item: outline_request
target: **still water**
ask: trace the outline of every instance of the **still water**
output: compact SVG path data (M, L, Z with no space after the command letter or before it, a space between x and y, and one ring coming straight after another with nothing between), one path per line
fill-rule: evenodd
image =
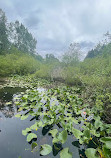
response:
M13 116L17 113L17 109L15 105L14 104L8 105L7 106L6 102L12 101L14 95L19 93L20 92L26 90L19 87L12 88L10 87L6 87L1 89L0 90L0 158L42 158L40 157L47 158L59 158L60 156L58 152L53 149L53 153L52 151L48 156L40 156L39 151L37 152L31 152L31 145L26 141L26 137L22 135L22 130L26 128L31 126L33 124L33 120L31 120L31 118L21 121L20 118L16 118ZM68 136L67 142L62 146L65 147L69 147L70 152L74 153L73 154L73 158L80 158L79 154L83 153L83 150L81 146L80 148L78 141L73 138L72 136ZM39 145L48 144L52 145L52 140L51 136L48 135L48 128L43 128L45 129L38 130L37 133L38 138L34 141Z

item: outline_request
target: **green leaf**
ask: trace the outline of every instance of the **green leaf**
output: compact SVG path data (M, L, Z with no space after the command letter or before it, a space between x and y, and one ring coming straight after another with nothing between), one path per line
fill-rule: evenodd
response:
M107 141L106 143L105 141L106 148L111 149L111 141Z
M29 128L24 129L26 130L22 130L22 135L26 136L29 131L30 133L31 129Z
M53 138L53 143L61 142L63 144L66 142L67 138L67 131L65 130L61 132L60 131L59 135Z
M37 143L33 142L31 146L32 150L33 150L39 145Z
M18 118L21 117L21 114L17 114L17 115L14 116Z
M23 110L25 108L21 107L18 109L19 112Z
M33 133L29 133L31 134L28 134L27 139L28 143L29 142L34 138L37 138L37 135Z
M110 128L106 130L108 134L111 134L111 126Z
M60 140L63 145L66 141L67 139L67 131L65 130L60 133L59 134L57 138L59 139L57 140Z
M78 124L78 120L77 120L73 118L70 119L76 124Z
M85 137L90 138L90 130L86 129L87 130L84 130L83 134L85 135L83 136L87 136Z
M29 115L22 115L21 118L21 120L23 120L27 119Z
M111 151L104 146L103 145L103 150L105 158L111 158Z
M44 116L43 118L43 122L46 123L51 120L50 119L48 116Z
M105 147L109 149L111 149L111 137L104 137L99 140L104 143L105 143Z
M102 142L111 141L111 137L103 137L99 140Z
M52 144L59 142L60 140L56 137L54 137L52 142L54 143Z
M99 129L97 128L102 127L102 122L100 121L100 117L97 117L95 123L94 124L96 129Z
M6 105L8 105L12 104L12 101L8 102L6 102Z
M42 145L41 146L40 154L43 155L47 155L52 151L52 147L50 145L46 144Z
M87 157L88 158L99 158L99 156L96 156L96 154L97 150L93 148L89 148L87 149L86 149L85 153Z
M44 122L41 121L37 122L37 127L42 127L43 123Z
M79 130L74 128L73 128L72 132L74 136L78 139L84 134Z
M69 152L69 148L64 148L60 153L60 158L72 158L72 153Z
M90 130L91 134L97 137L100 137L100 133L97 133L96 130Z
M51 133L52 137L55 137L58 132L58 130L56 129L52 129L54 130L50 130L49 133Z
M33 124L30 128L30 129L35 130L37 129L37 123Z

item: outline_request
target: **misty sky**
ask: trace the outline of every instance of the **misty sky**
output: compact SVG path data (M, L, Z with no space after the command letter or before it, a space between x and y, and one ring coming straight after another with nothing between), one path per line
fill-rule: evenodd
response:
M64 51L68 47L71 42L82 42L82 45L91 47L93 45L92 42L96 41L105 33L109 30L110 32L111 28L111 0L0 0L0 8L7 13L6 14L7 18L8 16L9 21L13 21L18 20L24 24L37 40L38 41L37 46L37 48L38 52L47 53L57 53L59 54ZM88 42L83 42L86 41Z

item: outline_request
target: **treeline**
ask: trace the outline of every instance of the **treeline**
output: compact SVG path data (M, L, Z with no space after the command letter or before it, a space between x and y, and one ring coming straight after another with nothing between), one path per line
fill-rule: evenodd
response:
M36 40L28 30L25 26L18 21L16 21L13 23L9 23L5 14L1 8L0 10L0 77L3 77L13 75L23 75L32 74L36 72L36 76L38 76L42 78L46 78L49 79L49 76L52 69L55 65L58 65L59 61L53 54L47 54L44 60L41 55L40 55L36 53L36 46L37 42Z
M79 60L82 52L81 51L80 45L77 43L72 43L67 50L63 55L61 61L56 58L53 54L47 54L45 58L44 58L40 55L35 53L37 41L33 38L32 34L28 32L27 28L22 24L21 24L17 21L14 23L8 23L5 14L1 9L0 11L0 76L21 75L33 74L36 78L41 78L46 79L52 81L56 81L63 82L69 85L77 85L82 86L86 85L98 87L108 87L111 83L111 39L107 42L97 44L97 45L93 50L89 51L83 62ZM110 34L107 35L110 36Z

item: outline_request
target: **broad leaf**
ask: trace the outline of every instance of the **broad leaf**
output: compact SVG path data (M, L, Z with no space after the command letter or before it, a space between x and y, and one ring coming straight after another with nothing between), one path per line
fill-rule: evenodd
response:
M72 132L74 136L78 139L84 134L79 130L74 128L73 128Z
M37 129L37 123L33 124L30 128L30 129L35 130Z
M85 129L83 133L85 137L90 138L90 132L87 128L86 131Z
M104 143L105 143L105 147L109 149L111 149L111 137L104 137L99 140Z
M67 131L65 130L60 133L59 134L57 138L59 139L57 140L60 140L63 145L66 141L67 139Z
M106 148L111 149L111 141L107 141L106 143L105 141Z
M104 147L106 146L103 146L103 148L104 154L106 158L111 158L111 151L108 149Z
M58 130L56 129L52 129L54 130L50 130L49 133L51 133L52 137L55 137L58 132Z
M100 121L100 117L97 117L95 123L94 124L96 129L99 129L97 128L102 127L102 122Z
M24 129L26 130L22 130L22 135L26 136L29 131L30 133L31 129L29 128Z
M27 119L29 115L22 115L21 118L21 120L23 120Z
M39 145L37 143L33 142L31 146L32 150L33 150Z
M111 137L103 137L99 140L102 142L111 141Z
M34 138L37 138L37 135L33 133L29 133L31 134L28 134L27 139L28 143L29 142Z
M60 153L60 158L72 158L72 153L69 152L69 148L64 148Z
M43 118L43 122L46 123L51 120L50 119L48 116L44 116Z
M43 155L47 155L52 151L52 147L50 145L46 144L42 145L41 146L40 154Z
M97 150L93 148L90 148L86 149L85 153L87 157L88 158L98 158L100 157L96 155Z
M17 115L14 116L18 118L21 117L21 114L17 114Z

